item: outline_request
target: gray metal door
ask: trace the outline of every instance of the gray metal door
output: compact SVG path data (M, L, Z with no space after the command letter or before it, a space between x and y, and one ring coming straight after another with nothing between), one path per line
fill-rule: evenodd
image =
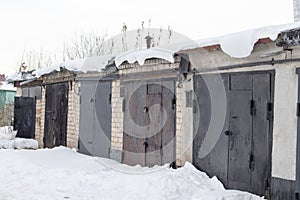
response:
M230 188L242 190L249 190L250 180L249 161L251 154L251 148L252 126L252 117L249 110L250 106L249 106L252 99L252 91L230 91L229 95L230 97L230 106L229 131L230 131L229 138L229 149L228 172L228 187Z
M126 83L125 88L124 128L123 147L124 152L123 161L124 163L132 165L139 164L143 166L150 166L173 162L175 159L175 144L174 140L175 136L175 122L174 81L156 81L147 83L135 82Z
M297 67L296 72L298 76L298 85L297 110L297 149L296 170L296 180L295 192L299 194L297 195L300 195L300 69L298 68ZM272 183L272 193L272 197L279 199L281 195L285 197L283 198L289 199L287 198L291 199L295 196L294 191L289 193L290 192L285 192L289 190L285 190L284 189L284 193L280 195L280 193L275 190L282 189L281 185L278 186L281 188L277 188L273 186L274 183ZM285 185L289 186L288 184ZM276 186L278 187L277 184Z
M271 165L272 141L272 135L273 113L272 84L272 74L268 73L263 73L259 74L253 74L253 98L255 106L255 111L253 114L253 122L252 145L252 159L251 178L251 182L250 191L256 194L263 195L267 198L269 198L270 192Z
M227 95L228 107L227 115L222 133L212 151L204 158L199 158L199 150L203 144L204 139L211 119L212 101L206 82L214 83L209 79L214 79L218 75L205 75L205 82L203 77L199 76L195 76L194 83L194 89L198 99L197 103L194 110L194 122L199 121L199 128L196 130L197 124L194 123L194 133L195 135L193 147L193 162L197 168L207 172L211 176L215 175L219 177L226 187L235 189L244 190L257 194L267 196L269 193L269 181L271 169L271 147L272 141L271 137L272 119L272 102L271 83L272 74L265 72L255 74L247 73L228 74L222 76Z
M108 158L109 154L111 137L111 81L106 81L94 82L82 81L81 84L80 118L79 137L79 152L90 155L104 157Z
M45 114L44 147L52 148L53 147L62 145L66 146L67 142L67 124L68 102L68 82L62 82L64 83L59 83L48 85L46 87L46 97Z
M217 175L223 184L227 185L228 149L228 136L225 134L228 129L228 117L225 118L224 125L222 132L215 145L211 151L204 157L200 157L200 149L203 145L209 126L211 122L212 114L212 101L210 93L206 82L215 85L220 78L223 83L225 88L219 87L215 87L216 93L219 99L227 99L227 95L222 96L222 89L228 90L228 76L212 75L206 75L204 76L194 76L194 91L196 95L194 100L193 117L193 130L194 134L193 149L193 164L199 169L206 172L209 176L213 176ZM224 106L229 107L229 100ZM202 150L206 152L206 149ZM228 115L228 111L226 114Z

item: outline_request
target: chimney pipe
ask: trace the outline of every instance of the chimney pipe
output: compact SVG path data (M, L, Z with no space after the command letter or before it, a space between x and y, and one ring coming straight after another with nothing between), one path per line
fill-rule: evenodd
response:
M299 22L300 20L300 0L293 0L294 15L294 22Z

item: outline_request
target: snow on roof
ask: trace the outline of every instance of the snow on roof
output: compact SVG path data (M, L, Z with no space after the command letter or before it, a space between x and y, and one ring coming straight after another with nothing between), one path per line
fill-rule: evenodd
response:
M48 74L54 71L59 71L63 68L75 72L101 71L108 65L109 61L114 60L117 67L126 61L131 64L136 62L141 65L143 65L146 59L154 58L163 59L172 63L174 62L174 54L182 50L188 50L213 45L220 45L223 52L234 58L244 58L250 55L256 42L260 39L265 38L269 38L273 41L277 39L279 33L296 28L300 28L300 21L295 23L287 24L263 27L229 34L223 36L212 38L198 40L182 41L168 45L159 47L155 47L150 49L132 50L119 54L115 57L112 55L92 57L85 59L73 60L60 63L47 68L39 69L33 72L33 75L37 78L43 75Z
M31 72L21 72L14 74L10 75L7 79L8 82L20 81L32 79L35 77L33 76L32 76Z
M11 91L16 91L16 89L13 84L10 84L6 82L0 82L0 90Z
M126 61L131 64L133 63L138 62L139 65L143 65L146 59L155 58L163 59L168 61L172 63L174 62L173 52L169 50L165 49L157 48L149 48L151 49L134 50L126 52L115 57L115 63L117 67L121 65L122 63Z
M104 69L107 65L108 63L113 57L112 55L108 55L104 56L90 57L85 59L71 60L56 64L50 67L39 69L33 72L33 76L34 74L36 78L38 78L46 74L48 74L54 71L59 71L62 69L66 69L73 72L83 72L85 73L89 71L100 71Z
M144 49L143 50L129 51L117 56L115 60L116 66L120 65L126 61L130 63L134 63L137 62L141 65L143 65L145 60L149 58L159 58L164 59L170 62L174 62L173 55L178 52L182 50L186 50L213 45L220 45L223 52L234 58L244 58L250 55L256 42L260 39L265 38L269 38L273 41L277 39L278 34L284 31L300 27L300 22L295 23L280 25L263 27L225 35L219 37L204 39L193 41L187 41L158 48Z
M223 52L234 58L243 58L248 57L251 53L256 42L260 39L265 38L269 38L274 41L277 39L279 33L296 28L300 28L300 21L295 23L287 24L270 26L247 30L235 33L228 34L223 36L212 38L199 40L195 41L198 43L199 47L203 47L213 45L220 45Z

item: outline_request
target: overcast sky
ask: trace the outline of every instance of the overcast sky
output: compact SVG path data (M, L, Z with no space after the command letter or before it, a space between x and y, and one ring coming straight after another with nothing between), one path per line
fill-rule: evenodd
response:
M147 21L151 19L151 28L166 28L169 26L176 32L180 33L194 39L206 38L263 26L288 23L293 23L293 0L228 0L224 1L220 0L179 0L151 0L147 1L139 0L109 0L105 1L101 0L0 0L0 73L10 74L15 72L17 68L24 49L43 49L50 52L61 52L63 41L71 37L77 32L97 32L106 34L110 37L120 33L125 21L129 30L137 29L144 20L147 28Z

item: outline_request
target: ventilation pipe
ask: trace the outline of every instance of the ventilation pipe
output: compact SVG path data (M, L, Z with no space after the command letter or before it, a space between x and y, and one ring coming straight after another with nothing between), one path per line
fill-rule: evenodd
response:
M147 49L151 48L152 46L153 37L152 37L148 35L148 36L145 37L147 46Z

